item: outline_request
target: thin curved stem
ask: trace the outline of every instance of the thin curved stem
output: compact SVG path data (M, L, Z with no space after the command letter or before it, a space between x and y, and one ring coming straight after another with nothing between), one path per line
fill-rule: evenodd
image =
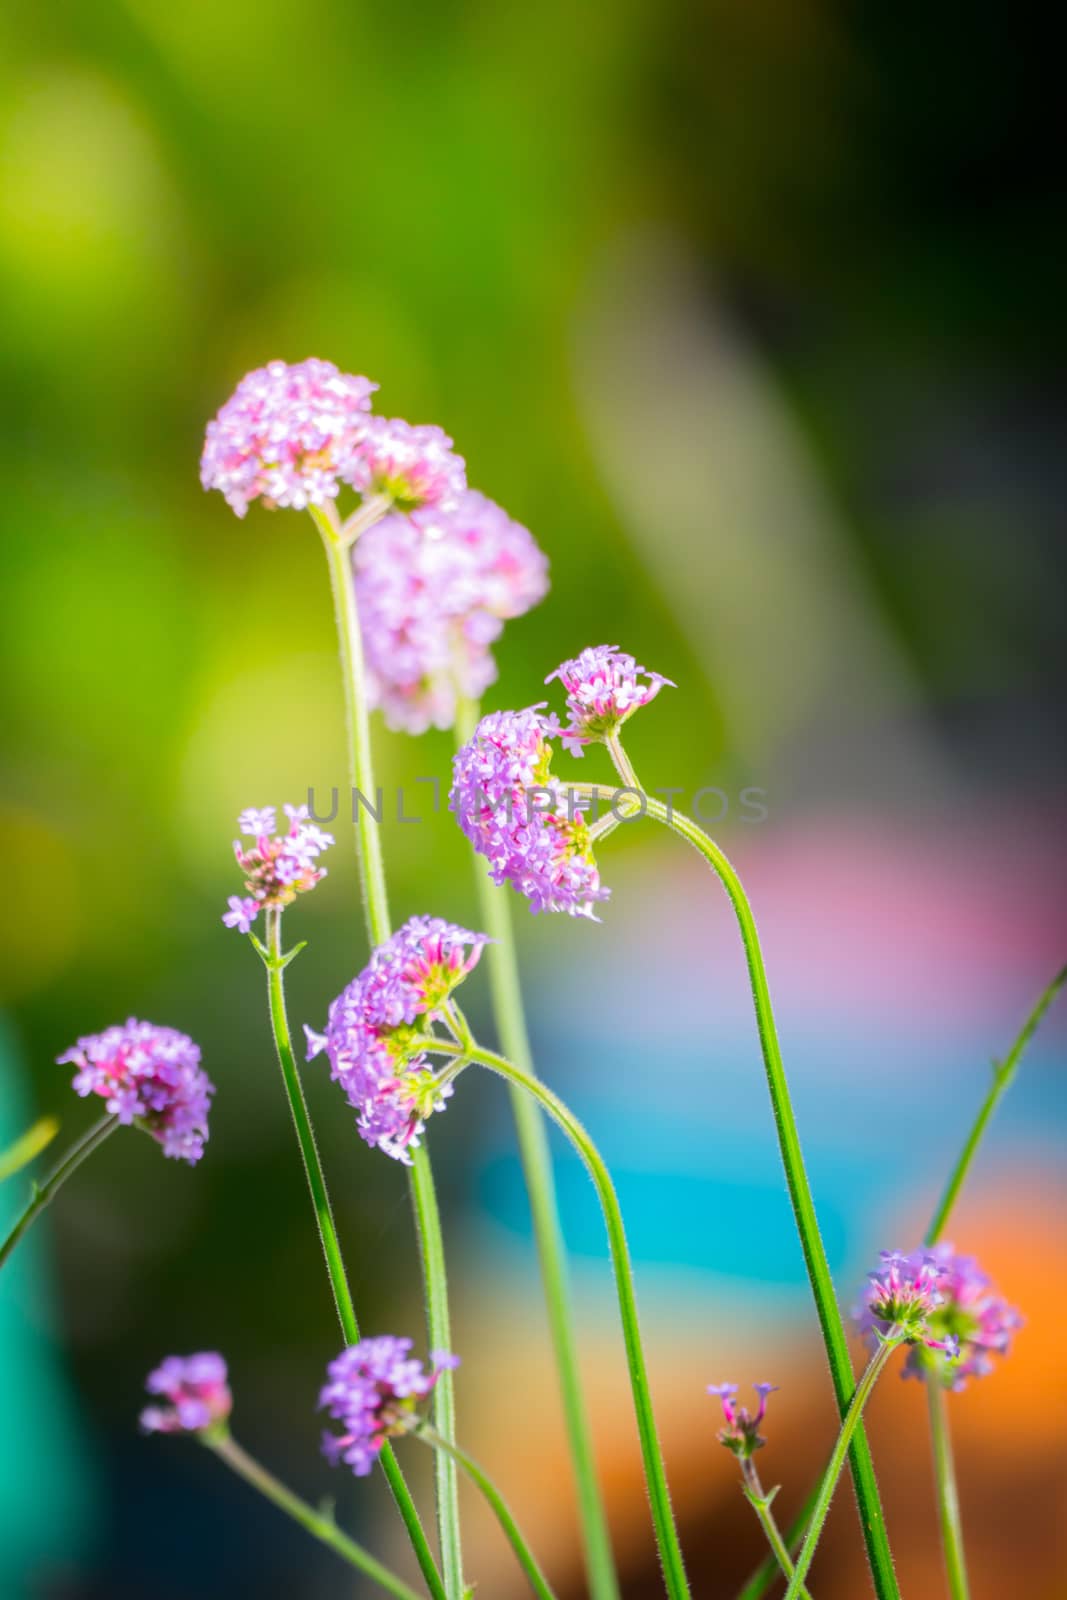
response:
M934 1245L942 1235L987 1127L1002 1097L1013 1081L1026 1048L1056 996L1067 980L1067 965L1059 972L1034 1006L1003 1062L994 1064L992 1082L939 1202L924 1239L926 1246Z
M293 1493L253 1458L227 1433L208 1432L200 1436L203 1443L235 1473L318 1540L397 1600L420 1600L418 1593L381 1563L366 1549L339 1529L333 1520L317 1511Z
M648 795L644 796L647 814L672 828L692 845L716 874L725 889L737 919L746 956L764 1064L788 1189L818 1316L840 1414L844 1416L854 1396L855 1381L846 1334L816 1216L776 1030L767 977L754 916L737 873L721 849L688 817ZM855 1432L851 1458L852 1474L870 1566L879 1600L900 1600L873 1464L864 1432L861 1426Z
M267 941L263 957L267 975L270 1016L278 1059L304 1166L337 1313L346 1345L358 1343L360 1332L350 1292L334 1218L302 1084L293 1051L284 990L284 970L290 958L282 952L280 909L266 912ZM381 1454L381 1464L433 1600L448 1600L416 1506L391 1446L387 1443Z
M690 1592L674 1518L654 1413L639 1323L631 1261L618 1200L610 1174L590 1136L576 1116L542 1081L495 1052L479 1047L472 1050L438 1038L426 1039L426 1047L446 1056L467 1055L472 1062L484 1066L533 1097L562 1129L581 1157L593 1181L603 1213L614 1271L631 1387L653 1521L669 1600L689 1600Z
M758 1519L771 1549L773 1565L788 1581L792 1579L794 1569L790 1552L780 1531L773 1513L772 1502L778 1490L772 1490L768 1495L764 1490L752 1458L741 1461L744 1492ZM800 1592L801 1600L811 1600L808 1590L802 1586Z
M927 1377L928 1402L941 1533L946 1572L951 1600L969 1600L969 1588L966 1569L962 1526L945 1392L932 1374Z
M620 1600L608 1522L597 1474L591 1427L583 1393L567 1262L547 1133L541 1111L522 1089L509 1084L509 1094L529 1202L576 1489L588 1581L592 1600ZM493 883L472 851L482 927L491 940L483 959L488 964L492 1009L497 1034L505 1056L532 1076L536 1076L525 1016L508 891ZM461 746L471 737L478 720L478 707L463 699L457 708L456 741Z
M4 1265L20 1240L63 1185L82 1163L119 1125L117 1116L107 1116L94 1124L71 1149L42 1185L32 1184L30 1199L0 1246L0 1268Z
M753 1572L738 1594L737 1600L761 1600L773 1584L780 1571L780 1563L776 1555L772 1554L765 1558ZM800 1548L819 1494L819 1482L815 1482L802 1508L793 1520L782 1539L790 1558Z
M370 497L341 528L333 507L310 508L326 552L335 609L345 694L347 743L365 921L371 944L376 947L389 939L391 928L379 825L369 809L376 797L362 640L352 570L351 545L390 509L387 497ZM413 1152L409 1186L416 1220L431 1348L451 1349L451 1335L443 1242L432 1170L424 1145ZM435 1482L442 1571L448 1600L464 1600L456 1465L447 1454L440 1453L435 1464ZM444 1372L434 1390L433 1413L435 1426L444 1438L454 1440L455 1431L453 1374ZM368 797L369 805L359 803L360 796Z
M427 1423L415 1430L416 1436L439 1452L444 1452L459 1465L482 1494L498 1522L539 1600L557 1600L501 1493L486 1473L470 1455L457 1445L445 1439Z
M890 1334L884 1340L871 1359L856 1388L843 1420L840 1432L819 1488L809 1527L784 1599L797 1600L814 1556L839 1477L844 1466L851 1440L860 1424L864 1408L882 1371L903 1340Z

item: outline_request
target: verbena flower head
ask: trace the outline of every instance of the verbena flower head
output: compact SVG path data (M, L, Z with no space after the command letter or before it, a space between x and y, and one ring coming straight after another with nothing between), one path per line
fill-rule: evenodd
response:
M860 1329L873 1345L894 1330L913 1343L944 1352L953 1360L958 1352L958 1341L951 1335L940 1337L933 1324L933 1315L945 1303L944 1273L935 1253L921 1247L909 1254L896 1251L882 1251L880 1269L869 1274L863 1300L855 1313Z
M717 1435L718 1441L742 1460L747 1460L754 1452L765 1444L765 1440L759 1433L758 1429L765 1416L767 1399L771 1392L776 1392L778 1386L768 1383L758 1383L753 1386L759 1400L758 1409L753 1417L746 1407L736 1405L738 1387L734 1382L708 1385L707 1393L720 1398L724 1420L724 1425Z
M449 804L461 827L478 852L487 859L494 883L510 883L527 897L534 913L544 910L594 917L593 904L608 898L610 891L601 885L586 822L563 785L550 772L552 748L546 735L558 732L558 722L534 707L518 712L494 712L482 718L471 740L455 756Z
M311 359L292 365L276 360L244 377L208 428L201 462L201 480L205 489L219 489L238 516L244 516L251 501L260 497L268 507L306 508L334 498L366 419L375 385L364 377L343 374L330 362Z
M276 834L276 813L273 807L245 809L238 818L238 827L247 842L233 841L236 859L245 876L246 897L229 896L229 909L221 916L224 924L246 934L262 908L275 909L290 905L299 894L310 891L326 874L326 869L317 864L322 852L334 843L334 838L309 820L307 806L284 805L288 827Z
M371 705L381 708L390 727L419 735L430 727L448 728L455 722L458 696L477 700L497 675L490 648L506 620L519 616L543 598L548 589L547 560L530 533L485 496L467 490L451 510L425 509L409 516L391 515L366 531L353 546L356 593L365 646Z
M664 685L674 686L671 680L638 665L633 657L620 651L617 646L603 645L584 649L577 658L566 661L545 679L547 684L557 677L566 691L569 720L561 735L564 746L580 756L586 743L601 741L614 733L634 712L654 699Z
M97 1035L80 1038L72 1048L56 1059L58 1064L75 1064L78 1068L72 1084L79 1096L97 1095L106 1101L106 1110L124 1124L138 1123L160 1143L166 1156L185 1160L192 1165L200 1159L208 1133L208 1118L214 1087L200 1065L200 1049L190 1038L176 1030L132 1018Z
M444 1106L452 1085L440 1081L427 1052L413 1042L425 1034L450 997L479 959L488 938L433 917L413 917L373 954L368 965L330 1005L325 1035L306 1029L309 1061L325 1049L333 1078L340 1083L357 1114L358 1130L366 1142L409 1164L411 1148L417 1146L427 1117Z
M431 1352L431 1371L411 1355L411 1339L381 1336L365 1339L343 1351L327 1368L328 1381L320 1393L320 1407L342 1426L340 1434L328 1431L323 1434L323 1452L333 1465L346 1463L358 1477L369 1475L387 1438L406 1432L419 1420L419 1404L431 1394L442 1373L459 1365L458 1358L444 1351Z
M938 1265L941 1303L928 1315L928 1327L943 1344L958 1343L958 1359L948 1359L937 1347L915 1346L910 1352L902 1375L934 1380L955 1391L963 1389L970 1378L988 1375L993 1369L992 1355L1007 1355L1013 1335L1022 1324L1022 1317L994 1288L973 1257L957 1254L949 1243L940 1243L930 1250Z
M362 494L383 494L389 496L400 511L412 511L424 506L452 507L466 488L465 462L451 450L453 441L436 425L412 425L403 420L373 416L359 431L345 466L344 479Z
M216 1352L204 1352L185 1357L169 1356L146 1378L146 1390L166 1403L152 1405L141 1411L140 1424L145 1432L172 1433L198 1433L226 1422L232 1408L232 1397L228 1386L226 1361Z

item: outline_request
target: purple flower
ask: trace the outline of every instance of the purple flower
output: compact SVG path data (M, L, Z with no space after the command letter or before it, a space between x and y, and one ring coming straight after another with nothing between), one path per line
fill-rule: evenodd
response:
M168 1404L150 1406L141 1411L140 1424L144 1432L175 1433L197 1433L225 1422L232 1410L232 1398L227 1381L227 1366L222 1356L215 1352L204 1352L185 1357L169 1356L146 1378L146 1389L150 1394L163 1397Z
M958 1351L958 1342L953 1335L938 1336L932 1317L945 1303L944 1272L936 1256L931 1250L920 1248L908 1254L896 1251L881 1251L882 1268L869 1274L863 1300L855 1313L859 1328L873 1346L892 1332L905 1335L909 1342L945 1352L954 1359Z
M778 1386L768 1383L758 1383L753 1386L759 1398L758 1410L753 1417L745 1407L738 1407L735 1399L739 1387L733 1383L708 1385L707 1393L720 1398L725 1425L717 1435L719 1442L740 1458L746 1460L766 1443L757 1430L765 1415L767 1398L771 1392L776 1392Z
M324 1432L323 1452L334 1466L345 1462L358 1477L370 1474L387 1437L403 1434L419 1421L418 1403L430 1396L442 1373L459 1365L458 1358L444 1351L431 1353L432 1370L427 1373L421 1361L411 1358L412 1340L388 1335L365 1339L343 1351L327 1368L328 1381L321 1391L319 1404L341 1427L341 1433Z
M911 1349L902 1375L935 1379L956 1392L964 1388L969 1378L986 1376L993 1370L992 1354L1007 1355L1013 1334L1023 1324L1020 1314L993 1289L990 1278L981 1270L973 1257L957 1254L948 1242L933 1246L930 1251L940 1270L938 1286L942 1301L928 1316L928 1326L945 1346L958 1343L958 1359L949 1359L935 1347L916 1346Z
M306 1029L309 1061L325 1049L334 1079L339 1082L358 1115L357 1126L364 1141L409 1164L411 1148L417 1145L427 1117L442 1107L452 1091L450 1082L438 1079L424 1044L433 1019L441 1014L450 997L478 961L487 938L436 918L413 917L373 954L368 965L330 1005L325 1035Z
M490 648L505 621L523 614L547 593L547 561L530 533L485 496L467 490L452 510L430 509L386 517L361 536L353 547L356 592L366 651L371 705L382 708L389 727L419 735L430 727L448 728L455 722L458 696L477 700L497 675Z
M76 1092L83 1097L93 1094L105 1099L107 1111L127 1125L136 1121L161 1144L165 1155L193 1163L200 1159L208 1133L208 1118L214 1087L200 1066L200 1050L189 1037L175 1030L132 1018L97 1035L80 1038L75 1046L57 1058L57 1064L75 1064L79 1069L72 1082Z
M593 904L608 898L610 890L602 888L585 821L561 783L550 774L552 747L545 734L557 731L556 719L543 717L538 706L521 711L491 713L481 720L471 740L456 754L449 805L476 850L488 860L494 883L510 883L529 899L533 913L545 910L594 917Z
M633 657L619 651L617 646L603 645L584 649L577 658L566 661L545 679L547 684L557 677L566 689L569 720L561 735L562 742L573 754L582 755L585 743L600 741L613 734L634 712L654 699L664 685L675 686L670 680L638 665Z
M252 500L260 497L268 507L303 508L321 505L337 495L341 473L365 424L371 395L377 386L364 377L343 374L330 362L311 359L293 366L278 360L245 376L208 427L201 463L201 481L205 489L219 489L238 516L243 516Z
M412 425L402 420L374 416L357 432L345 464L343 476L360 494L388 495L399 511L412 511L428 505L447 509L453 506L466 488L465 462L451 450L453 441L436 425Z
M239 815L238 825L243 835L255 841L246 848L240 840L234 841L236 859L244 874L249 897L229 896L229 910L221 915L224 924L244 934L249 932L260 908L279 909L291 904L299 894L310 891L326 874L326 869L318 866L318 856L334 842L333 836L307 820L308 808L286 805L284 809L289 825L287 830L273 838L269 837L276 825L275 808L248 808Z

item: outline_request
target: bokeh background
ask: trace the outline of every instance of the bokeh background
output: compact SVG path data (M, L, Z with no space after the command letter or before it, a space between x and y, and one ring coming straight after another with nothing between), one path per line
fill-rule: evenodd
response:
M0 15L0 234L4 728L1 1125L5 1139L46 1110L74 1137L90 1118L52 1058L77 1036L135 1012L192 1032L219 1087L208 1156L194 1173L125 1135L85 1169L4 1276L0 1297L0 1591L8 1600L358 1595L360 1586L193 1447L137 1436L141 1376L166 1351L218 1346L230 1357L242 1438L310 1497L336 1493L341 1515L402 1567L407 1562L381 1483L340 1482L318 1457L314 1395L337 1339L265 1019L259 963L221 923L235 810L344 783L341 701L322 553L306 519L254 509L243 523L196 481L202 427L247 367L316 353L381 381L383 409L451 430L477 484L533 529L552 560L551 597L504 635L491 705L527 704L557 661L589 642L616 641L678 682L633 727L630 748L646 783L696 792L746 877L764 933L786 1056L833 1269L847 1301L879 1246L914 1243L987 1081L988 1066L1064 957L1062 282L1064 214L1052 122L1060 69L1007 7L900 9L816 0L621 0L587 7L253 0L11 0ZM614 1169L632 1232L658 1402L697 1595L730 1596L761 1547L703 1388L712 1379L779 1379L763 1473L792 1511L833 1434L833 1409L779 1170L739 950L727 905L687 852L647 824L622 830L602 862L615 893L600 927L518 914L539 1065L588 1121ZM1065 1274L1063 1009L1037 1040L952 1226L1028 1317L1011 1362L952 1402L976 1597L1064 1597L1067 1440L1061 1345ZM583 1594L560 1424L507 1105L496 1084L466 1082L430 1139L448 1217L462 1434L511 1494L563 1597ZM629 1600L658 1593L599 1218L581 1174L559 1149L559 1174L606 1486ZM365 1327L418 1330L419 1298L403 1172L361 1145L334 1085L316 1067L307 1081ZM942 1595L921 1395L889 1378L873 1404L872 1433L908 1600ZM290 971L293 1018L316 1022L364 955L351 852L338 848L327 884L292 915L312 947ZM397 911L476 915L464 844L445 813L384 830ZM854 1514L842 1493L813 1580L823 1600L866 1593ZM449 735L414 740L377 731L385 784L448 773ZM523 1593L495 1531L471 1503L466 1537L481 1596ZM743 788L762 789L766 820L746 816ZM466 991L486 1030L484 981Z

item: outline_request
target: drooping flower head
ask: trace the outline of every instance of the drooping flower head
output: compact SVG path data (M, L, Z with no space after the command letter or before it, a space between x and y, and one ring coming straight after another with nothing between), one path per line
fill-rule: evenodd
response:
M386 494L400 511L413 511L423 507L451 508L466 488L465 462L451 450L453 441L436 425L412 425L403 420L374 416L358 431L343 474L347 482L364 495Z
M325 1035L306 1029L309 1060L326 1050L333 1078L339 1082L358 1115L357 1126L364 1140L400 1160L410 1163L410 1150L418 1144L427 1116L442 1108L451 1091L451 1083L440 1079L425 1049L417 1045L479 958L488 938L433 917L413 917L373 954L367 966L330 1005Z
M411 1357L412 1340L388 1335L365 1339L343 1351L327 1368L328 1381L320 1393L320 1405L341 1427L341 1433L323 1432L323 1451L332 1465L346 1463L357 1477L369 1475L387 1438L407 1432L419 1419L419 1403L431 1394L443 1372L459 1366L459 1358L441 1350L430 1353L431 1371L426 1371L422 1362Z
M505 621L525 613L547 593L547 560L530 533L481 493L466 491L452 510L426 509L407 516L391 515L366 531L353 546L356 591L368 668L370 704L382 709L389 727L419 735L430 727L449 728L455 721L458 695L477 700L497 675L490 648Z
M250 844L234 841L235 858L245 875L246 897L231 896L222 920L226 926L248 933L260 910L282 908L292 903L299 894L307 892L326 876L326 869L318 865L318 859L324 850L334 843L333 836L325 832L309 819L307 806L284 805L288 827L276 835L276 813L273 807L245 809L238 818L238 828Z
M518 712L495 712L483 717L470 741L455 755L449 805L476 850L487 859L494 883L510 883L527 897L534 913L544 910L594 917L593 904L608 898L610 891L601 885L586 822L563 785L549 772L553 748L546 735L558 732L558 722L534 707Z
M232 1408L226 1362L218 1352L203 1352L186 1357L169 1356L145 1379L148 1393L160 1397L164 1404L151 1405L142 1411L139 1424L145 1432L172 1433L198 1433L226 1422Z
M546 684L558 678L566 691L568 722L561 735L564 746L580 756L586 743L602 741L614 733L634 712L654 699L664 685L674 686L670 679L637 665L634 657L620 651L617 646L603 645L584 649L576 658L566 661L545 679Z
M104 1099L107 1111L126 1126L135 1122L162 1144L164 1155L194 1163L200 1159L208 1133L208 1118L214 1087L200 1065L200 1049L190 1038L176 1030L132 1018L97 1035L80 1038L72 1048L57 1058L57 1064L75 1064L78 1068L72 1086L81 1097L94 1094Z
M765 1445L765 1440L759 1433L758 1429L766 1413L767 1398L771 1392L776 1392L778 1386L768 1383L758 1383L753 1386L760 1402L754 1417L745 1407L736 1405L738 1386L733 1383L708 1385L707 1393L720 1398L724 1420L724 1425L717 1435L718 1441L742 1460L748 1460L755 1451Z
M930 1250L940 1269L939 1288L941 1302L928 1316L928 1327L943 1343L958 1342L958 1359L950 1360L935 1347L916 1346L911 1350L902 1375L931 1379L957 1392L965 1387L968 1379L987 1375L993 1370L992 1354L1006 1355L1013 1335L1022 1324L1021 1315L996 1291L973 1257L957 1254L949 1243L940 1243Z
M945 1352L953 1360L958 1353L958 1342L952 1334L940 1337L932 1322L933 1315L945 1304L944 1273L934 1252L921 1248L907 1254L896 1251L880 1252L881 1268L869 1274L863 1300L855 1313L859 1327L872 1345L892 1331L905 1336L909 1342Z
M355 444L366 424L371 395L378 386L364 377L343 374L330 362L311 359L292 365L276 360L244 377L208 428L201 462L201 481L205 489L219 489L238 516L244 516L251 501L260 497L268 507L304 508L334 499L350 465Z

